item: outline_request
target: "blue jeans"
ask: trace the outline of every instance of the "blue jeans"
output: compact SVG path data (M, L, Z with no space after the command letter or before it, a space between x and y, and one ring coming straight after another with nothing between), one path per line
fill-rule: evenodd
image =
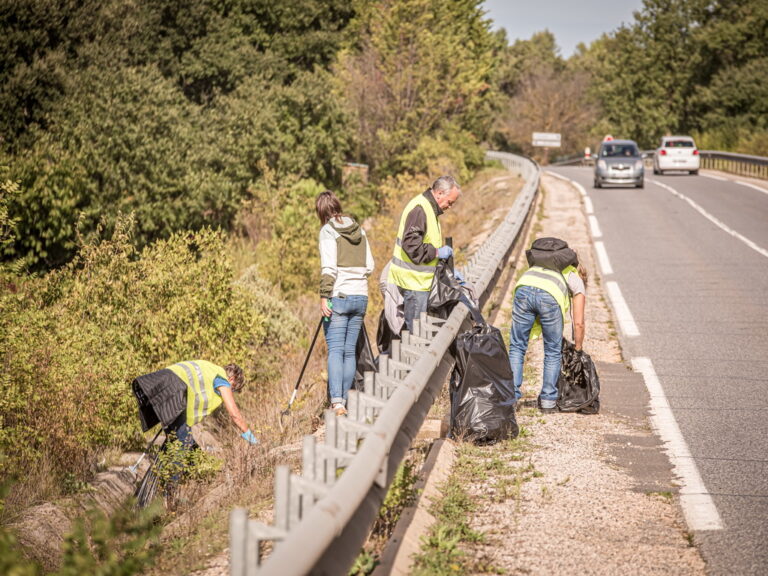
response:
M537 317L540 319L544 346L544 365L542 389L539 398L542 408L553 408L558 397L557 383L560 372L562 345L563 317L560 307L553 296L544 290L528 286L521 286L515 291L512 326L510 332L509 358L514 377L515 395L518 400L521 396L524 358L528 345L531 330Z
M328 386L331 403L346 403L346 399L354 381L357 361L356 354L356 346L366 311L368 298L361 295L348 295L350 296L332 298L332 314L329 321L323 321L323 327L328 349Z
M402 289L401 291L403 295L404 317L405 325L408 331L412 333L413 320L420 317L421 312L426 312L428 305L429 291L421 291Z

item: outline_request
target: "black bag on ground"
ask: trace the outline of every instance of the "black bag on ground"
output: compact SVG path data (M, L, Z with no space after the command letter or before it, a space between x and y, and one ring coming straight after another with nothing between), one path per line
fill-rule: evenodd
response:
M600 405L599 396L600 387L599 380L594 363L589 355L584 352L578 352L572 343L563 337L561 371L558 381L559 398L557 402L557 406L561 412L577 412L585 414L598 414Z
M578 259L575 251L569 248L567 243L561 239L550 237L536 239L529 250L526 250L526 256L529 266L538 266L553 270L560 272L569 265L578 266Z
M459 335L456 340L456 364L451 385L451 430L453 437L480 443L491 443L518 436L519 430L515 413L515 401L513 377L505 345L499 329L487 324L479 324Z
M357 362L355 376L352 387L355 390L363 390L364 371L376 371L377 367L377 363L367 334L365 324L363 324L356 344L356 356ZM386 318L384 322L386 325Z

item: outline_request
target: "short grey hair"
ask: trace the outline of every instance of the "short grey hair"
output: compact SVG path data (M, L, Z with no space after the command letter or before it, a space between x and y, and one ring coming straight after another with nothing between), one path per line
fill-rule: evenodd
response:
M461 188L457 181L451 176L445 175L447 176L442 176L436 179L430 188L435 192L448 192L454 188L461 192Z

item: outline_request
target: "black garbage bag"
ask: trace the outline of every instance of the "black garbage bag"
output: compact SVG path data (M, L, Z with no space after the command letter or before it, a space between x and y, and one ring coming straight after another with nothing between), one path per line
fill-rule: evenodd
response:
M376 341L379 354L389 354L391 343L393 339L399 339L399 335L393 332L386 318L385 311L382 310L379 317L377 330Z
M456 366L452 380L451 393L451 430L453 436L478 443L492 443L517 436L519 432L515 414L515 400L513 378L506 347L499 329L487 324L479 324L458 336L456 342Z
M363 390L364 373L367 371L376 371L377 365L366 329L365 324L363 324L356 345L356 357L357 361L356 368L355 377L353 382L352 389L359 390Z
M440 318L447 318L450 314L456 304L464 294L458 281L454 276L449 261L443 260L439 260L437 265L428 299L428 311L430 315Z
M594 363L589 355L582 351L576 351L574 345L563 337L561 371L558 381L559 398L557 402L557 406L561 412L577 412L585 414L598 414L600 405L599 396L600 387L599 378Z

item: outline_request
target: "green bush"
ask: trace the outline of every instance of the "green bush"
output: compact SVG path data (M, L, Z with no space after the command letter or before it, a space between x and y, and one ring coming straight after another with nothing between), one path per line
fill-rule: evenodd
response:
M137 376L185 359L204 358L223 365L233 361L243 366L248 380L255 378L258 367L252 356L263 345L277 346L287 338L284 327L297 324L288 308L264 306L270 290L251 276L246 282L234 282L226 241L221 233L209 230L172 236L139 252L132 245L132 218L121 218L111 239L86 243L70 264L43 277L18 279L14 291L6 290L0 297L3 314L0 320L0 357L3 385L0 389L0 449L10 456L11 468L33 462L44 454L60 473L86 474L92 454L106 446L138 446L141 439L130 383Z

